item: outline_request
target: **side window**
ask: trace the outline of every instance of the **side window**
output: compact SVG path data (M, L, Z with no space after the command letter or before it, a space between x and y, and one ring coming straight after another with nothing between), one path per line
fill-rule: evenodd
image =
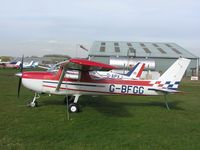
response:
M65 76L66 78L78 80L80 75L80 72L76 70L67 70L65 74Z

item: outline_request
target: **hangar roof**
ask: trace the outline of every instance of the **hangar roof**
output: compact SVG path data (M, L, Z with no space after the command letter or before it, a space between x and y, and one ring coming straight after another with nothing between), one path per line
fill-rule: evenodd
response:
M188 51L178 45L174 43L168 43L148 42L136 42L116 41L95 41L92 46L89 52L89 56L127 56L146 57L150 57L169 58L176 58L180 57L191 58L199 58Z

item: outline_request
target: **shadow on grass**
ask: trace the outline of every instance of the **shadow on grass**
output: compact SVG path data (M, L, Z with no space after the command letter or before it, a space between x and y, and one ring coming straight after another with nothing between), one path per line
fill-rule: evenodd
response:
M134 100L130 102L124 101L126 102L119 101L121 102L115 102L110 100L106 97L102 96L96 97L95 98L88 96L84 96L83 100L79 103L81 104L83 108L86 107L92 107L99 112L107 116L125 117L133 116L133 113L130 112L127 107L133 107L130 109L134 109L137 107L141 107L142 110L142 107L162 107L163 109L167 109L164 101L159 101L161 102L156 101L144 102L145 101L138 102L134 102ZM171 102L168 102L168 104L171 110L185 110L179 106L178 105L182 102L180 101L175 101Z
M137 102L133 100L129 101L123 101L125 102L119 101L111 101L108 97L102 96L95 97L89 96L81 96L79 102L78 102L82 111L87 111L86 108L86 107L90 107L95 109L97 111L107 116L114 117L132 117L134 114L129 111L130 110L130 106L133 110L137 107L146 107L160 107L164 109L167 109L164 101L152 101L152 100L148 102L145 101ZM61 105L66 106L66 103L64 103L64 97L55 97L50 99L46 98L45 99L40 101L38 105L44 107L42 106L57 105ZM168 102L168 104L171 110L185 110L179 106L178 105L182 102L180 101L170 101L172 102Z
M53 98L49 99L51 98L47 99L49 98L45 98L45 100L39 100L39 104L40 102L42 106L56 105L66 105L64 102L64 95L63 97L59 97L55 98L51 99Z
M84 109L84 107L90 107L99 112L105 115L105 116L116 117L129 117L134 115L130 113L125 106L126 105L122 105L120 102L116 102L110 101L108 97L101 96L95 97L87 96L83 96L83 98L80 102L82 109Z
M159 102L155 101L154 102L140 103L136 103L136 106L155 106L162 107L166 109L167 109L164 101L162 102L163 101ZM185 110L179 106L178 105L182 102L178 101L174 101L172 102L168 102L169 108L173 110L173 109L176 110Z

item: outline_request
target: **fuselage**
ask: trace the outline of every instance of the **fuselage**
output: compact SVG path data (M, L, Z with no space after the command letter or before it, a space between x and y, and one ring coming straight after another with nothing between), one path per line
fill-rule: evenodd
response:
M77 79L73 79L69 78L66 75L62 82L60 89L56 92L56 88L58 84L60 75L59 73L47 72L23 72L22 77L22 82L25 87L39 93L45 93L61 95L67 95L65 94L73 95L77 94L82 95L114 95L112 94L121 95L159 95L159 93L155 91L149 90L148 89L152 87L154 82L151 81L153 80L127 80L117 79L101 78L97 79L97 78L94 79L89 76L89 73L82 73L81 77Z

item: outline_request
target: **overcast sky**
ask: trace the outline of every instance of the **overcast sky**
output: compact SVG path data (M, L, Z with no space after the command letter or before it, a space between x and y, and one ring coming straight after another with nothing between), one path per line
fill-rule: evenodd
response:
M200 57L200 0L115 0L34 0L0 0L0 55L22 56L22 54L29 55L34 55L41 56L45 54L67 54L65 55L75 56L78 44L82 44L89 49L93 41L98 40L145 42L174 42ZM79 50L79 56L86 56L87 52Z

